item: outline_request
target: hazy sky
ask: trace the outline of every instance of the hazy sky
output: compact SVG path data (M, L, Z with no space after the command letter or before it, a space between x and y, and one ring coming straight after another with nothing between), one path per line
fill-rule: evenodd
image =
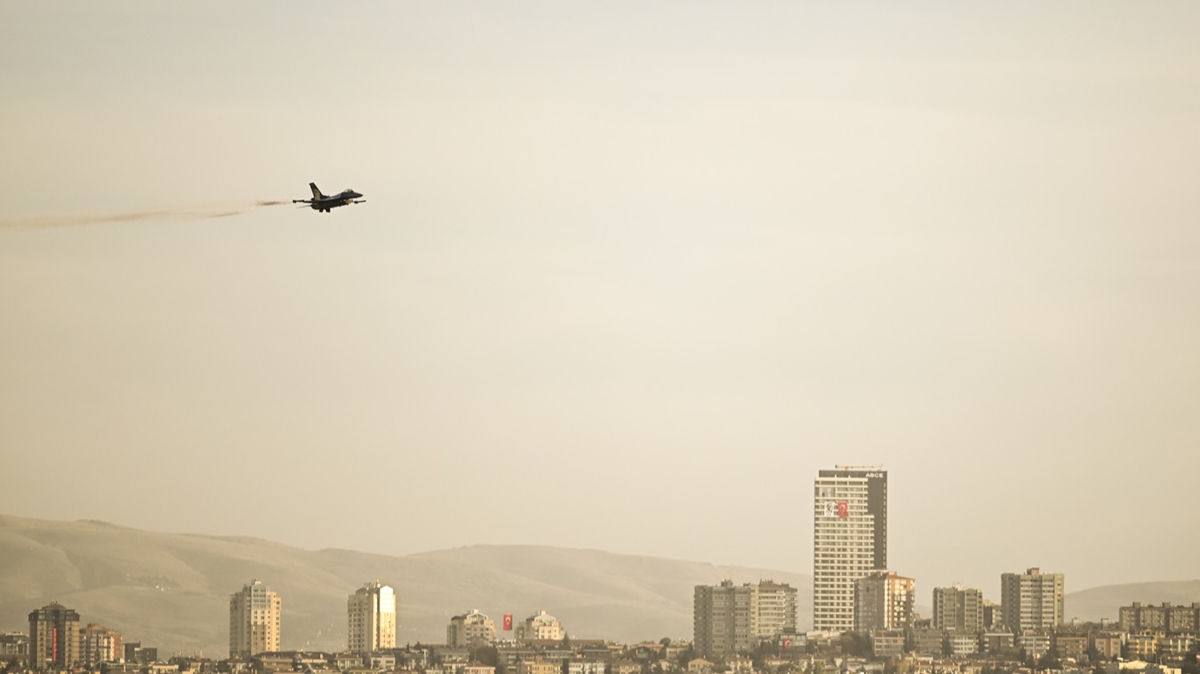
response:
M1200 577L1200 188L1200 6L1193 2L1124 3L784 2L0 3L0 441L4 476L0 512L52 519L95 518L152 530L257 536L310 548L337 547L396 554L478 543L537 543L811 572L812 478L834 464L882 464L890 473L890 566L917 579L922 604L933 587L962 580L998 600L999 574L1032 566L1067 574L1068 591L1106 583ZM368 203L323 214L277 205L210 220L256 200L305 198L312 180L329 193L352 186ZM70 226L33 226L148 211L161 215Z

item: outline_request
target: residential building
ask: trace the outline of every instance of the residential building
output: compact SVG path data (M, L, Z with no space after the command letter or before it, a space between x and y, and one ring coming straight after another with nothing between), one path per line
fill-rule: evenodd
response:
M1158 652L1160 642L1165 636L1164 632L1153 630L1144 630L1128 634L1125 641L1124 656L1126 660L1144 660L1153 658Z
M939 657L945 654L945 633L941 630L934 628L918 628L911 631L913 647L917 654L923 656Z
M879 570L870 573L855 582L854 607L854 630L862 634L877 630L901 629L911 624L915 600L915 583L913 579L900 576L891 571Z
M1004 655L1013 653L1016 649L1015 635L1011 632L1006 630L990 630L984 632L980 637L980 643L982 652L990 654Z
M86 666L95 667L103 663L120 662L124 657L124 652L121 633L94 623L89 623L81 632L80 638L81 660Z
M393 587L376 581L367 583L347 599L348 629L348 650L353 653L366 654L385 649L395 648L397 623L396 616L396 599Z
M558 619L543 610L529 617L519 625L516 631L516 639L520 642L526 642L544 640L562 640L564 635L561 623Z
M984 617L982 591L974 588L967 588L957 584L949 588L934 588L933 593L933 624L936 628L949 631L976 634L982 631L984 626Z
M1064 622L1064 574L1042 574L1038 568L1030 568L1024 574L1008 573L1003 574L1001 580L1001 599L1003 622L1008 628L1020 632L1057 627Z
M606 663L601 661L575 659L565 661L562 670L562 674L605 674L606 670Z
M1018 635L1016 639L1016 644L1018 649L1023 652L1026 658L1037 658L1049 652L1052 644L1051 636L1047 633L1029 632Z
M979 639L976 633L970 633L956 632L948 635L947 640L948 654L954 657L964 657L978 653L979 649Z
M23 659L28 658L30 638L29 634L18 632L7 632L0 635L0 656L17 656L17 659Z
M252 657L261 653L279 651L281 623L281 601L279 596L259 580L255 579L241 590L230 595L230 656Z
M1089 635L1091 646L1100 656L1111 659L1116 658L1121 656L1123 643L1122 635L1118 633L1108 632L1097 632Z
M475 648L489 646L495 641L496 635L495 623L491 618L473 608L470 612L453 617L447 627L447 645L456 648Z
M560 661L550 661L539 657L531 660L521 660L516 663L516 674L561 674L562 666Z
M873 657L880 658L898 657L904 654L905 638L903 630L887 629L875 629L870 632L870 640Z
M1165 636L1159 641L1159 655L1164 658L1177 659L1181 659L1187 656L1188 654L1196 651L1197 640L1195 635L1187 633L1178 633Z
M1073 658L1078 659L1088 651L1089 639L1086 634L1076 634L1056 633L1053 640L1054 644L1054 649L1060 658Z
M143 665L148 665L158 660L157 647L143 647L141 642L124 642L123 646L124 652L124 660L128 663L135 663Z
M1000 605L984 599L982 603L982 607L983 629L988 630L1003 627L1003 619L1002 608Z
M887 473L879 466L837 466L831 470L820 470L814 485L813 516L814 520L813 601L813 626L818 631L841 632L854 629L854 600L855 582L875 570L887 569Z
M1145 606L1140 602L1133 602L1131 606L1119 607L1119 620L1121 629L1128 632L1135 632L1145 630L1158 630L1172 633L1195 632L1200 628L1200 603L1193 603L1189 606L1174 606L1169 602L1156 606Z
M30 668L37 670L55 668L69 668L79 661L79 615L76 611L66 608L55 601L28 614L30 634L29 639Z
M796 589L789 585L767 580L754 584L734 585L732 581L727 580L716 586L694 586L694 641L696 652L705 658L726 657L752 650L761 640L774 638L784 634L794 634L796 627Z
M749 583L737 586L730 580L725 580L718 586L697 585L694 589L693 623L695 651L703 658L720 658L751 650L757 642L759 598L756 588Z
M797 627L797 590L786 583L777 583L772 580L762 580L755 586L758 596L757 637L762 640L785 634L795 634Z

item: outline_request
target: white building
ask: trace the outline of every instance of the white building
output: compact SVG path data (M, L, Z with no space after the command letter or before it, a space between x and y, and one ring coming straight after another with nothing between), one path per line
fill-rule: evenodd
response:
M813 508L814 527L813 618L814 629L819 631L842 632L854 629L855 598L855 582L872 571L887 569L887 473L879 466L838 466L831 470L821 470L815 482Z
M377 581L365 585L348 598L348 650L353 653L366 654L395 647L396 628L396 601L394 589Z

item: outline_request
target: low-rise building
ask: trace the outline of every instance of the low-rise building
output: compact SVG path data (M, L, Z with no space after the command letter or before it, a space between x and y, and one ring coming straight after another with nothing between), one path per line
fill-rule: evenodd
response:
M1142 660L1151 659L1158 654L1159 642L1165 635L1162 631L1144 630L1138 632L1128 634L1125 641L1124 656L1126 660Z
M522 660L517 662L515 668L517 674L560 674L562 668L561 661L549 661L541 657L537 657L530 660Z
M1093 632L1089 637L1091 646L1100 656L1110 659L1118 658L1122 655L1123 641L1123 635L1115 632Z
M1060 658L1073 658L1077 659L1084 655L1088 650L1089 642L1088 636L1084 634L1065 634L1059 633L1054 636L1054 649Z
M1185 657L1190 653L1195 651L1197 646L1197 638L1194 634L1181 633L1179 634L1171 634L1160 640L1159 647L1159 654L1164 658L1177 659L1181 659Z
M925 628L912 630L913 649L919 655L933 657L939 657L945 654L945 634L942 630L934 628Z
M877 658L886 658L899 657L904 653L905 639L903 630L893 630L875 629L870 634L870 639L873 656Z
M956 632L948 635L946 642L949 655L956 657L964 657L975 654L979 652L979 639L977 635L973 634Z
M1015 653L1017 649L1014 633L1005 630L994 630L990 631L985 631L980 637L981 652L1002 656L1010 655Z
M1028 632L1017 635L1017 648L1024 653L1025 657L1030 658L1037 658L1042 656L1050 651L1052 644L1052 639L1050 635L1041 633L1032 632Z

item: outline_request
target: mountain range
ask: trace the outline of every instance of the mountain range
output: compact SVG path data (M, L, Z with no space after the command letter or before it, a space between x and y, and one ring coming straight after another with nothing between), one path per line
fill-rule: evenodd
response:
M543 609L560 619L571 636L628 642L691 637L693 586L729 579L739 583L771 579L798 588L798 617L802 630L811 624L811 576L801 573L534 545L480 545L401 556L391 556L336 549L311 551L259 539L148 532L97 521L58 522L0 515L0 631L27 631L27 613L54 600L80 612L82 623L95 622L122 632L125 639L160 648L160 654L203 654L221 659L228 651L228 597L256 578L264 581L283 601L281 648L338 651L346 646L346 598L366 582L377 580L395 587L398 599L398 643L442 643L450 617L476 608L498 620L508 612L518 621ZM1136 601L1186 603L1200 600L1200 580L1110 585L1067 594L1067 615L1082 620L1116 619L1118 607Z

